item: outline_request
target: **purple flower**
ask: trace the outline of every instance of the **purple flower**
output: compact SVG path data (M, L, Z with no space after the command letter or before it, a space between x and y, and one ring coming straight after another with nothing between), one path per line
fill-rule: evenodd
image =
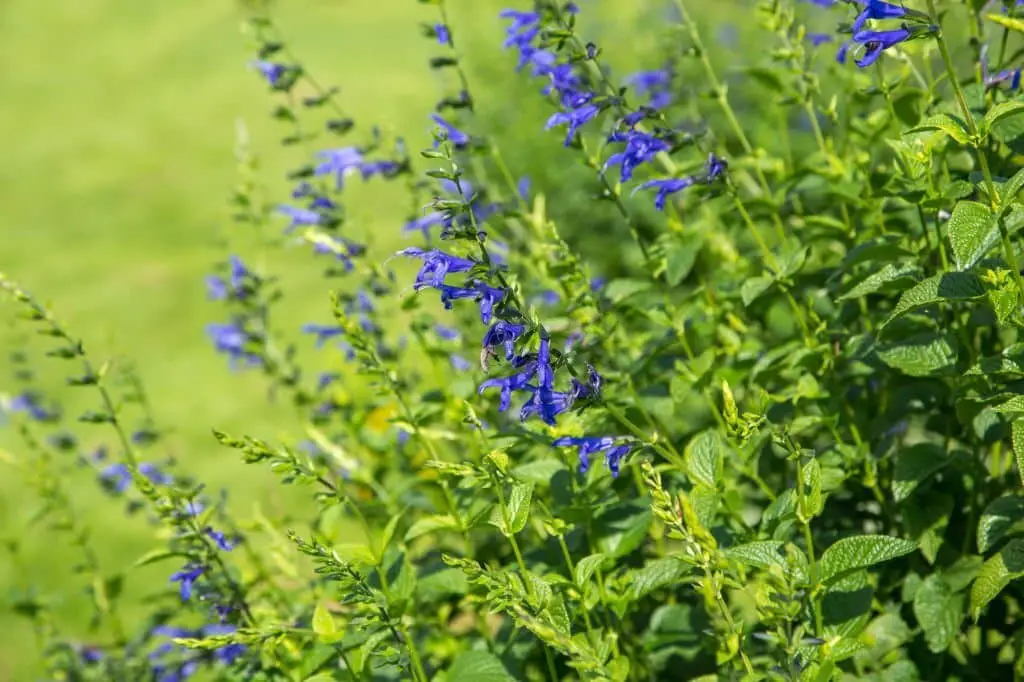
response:
M439 212L432 212L406 223L403 229L406 232L417 230L421 231L425 239L429 239L431 227L444 224L445 220L445 216Z
M593 119L600 113L600 109L596 105L590 104L586 104L578 108L574 108L564 112L558 112L552 115L548 120L545 129L550 129L556 126L568 125L568 129L565 140L564 146L570 146L578 131L581 126Z
M195 564L190 564L185 566L182 570L175 573L170 578L171 582L178 582L180 594L182 601L189 601L193 592L193 588L195 583L205 570L203 566Z
M668 196L679 192L696 183L694 177L685 177L683 178L673 178L647 181L636 187L633 192L648 189L657 189L655 202L655 206L659 211L663 211Z
M657 109L664 108L672 103L672 95L670 90L672 74L668 68L636 72L625 79L626 84L634 87L638 95L647 97L649 106Z
M526 330L525 325L512 323L502 320L498 320L490 327L484 337L482 344L484 348L494 348L500 346L504 347L506 360L512 360L515 351L514 347L514 343Z
M835 60L836 58L837 63L845 65L847 58L848 52L852 45L852 41L846 41L841 44L836 53Z
M518 362L517 366L523 368L519 372L505 377L488 379L479 386L478 391L481 396L488 388L500 388L500 394L499 411L505 412L509 407L511 402L511 395L513 391L526 390L529 386L530 381L537 373L538 364L536 360L527 360L517 359L514 363Z
M305 334L313 334L316 338L316 348L322 348L326 342L332 338L343 335L345 332L344 328L336 325L325 325L313 323L307 323L302 326L301 331Z
M453 125L437 114L432 114L431 118L437 126L443 129L446 138L453 144L455 148L462 148L469 144L470 140L470 136L454 127ZM435 140L434 148L437 148L440 144L440 140Z
M398 252L398 255L420 258L423 263L414 283L414 289L418 290L424 287L441 288L448 273L466 272L476 265L474 261L450 255L435 249L425 251L416 247L410 247Z
M277 88L288 71L288 67L284 65L264 60L255 60L250 62L250 66L256 69L267 81L270 86Z
M440 45L451 45L451 36L449 28L443 24L439 23L434 26L434 33Z
M622 459L630 452L630 445L616 444L616 437L562 437L553 442L554 447L578 447L580 472L585 474L590 466L590 457L595 454L604 452L606 463L614 478L618 476Z
M808 33L805 37L813 47L818 47L824 44L833 42L834 38L831 34L823 33Z
M881 0L858 0L859 3L864 5L864 8L853 23L852 30L855 34L861 31L866 23L869 19L878 20L902 18L908 15L908 10L901 6L890 4Z
M906 28L901 28L884 31L861 31L853 34L853 41L864 46L864 53L859 59L855 60L856 65L862 69L874 63L885 50L907 40L914 34Z
M314 226L319 225L325 222L323 215L317 212L312 210L284 205L279 205L275 211L290 218L290 223L285 229L285 234L290 233L300 226Z
M226 551L230 551L237 545L236 541L230 539L222 532L214 530L211 526L204 529L207 536L208 535L221 550Z
M650 162L660 152L667 151L670 147L668 143L650 134L634 130L623 132L616 132L609 136L609 142L624 142L626 146L623 152L613 154L605 164L604 169L611 165L620 165L621 169L620 178L623 183L631 179L635 168L643 163Z
M336 178L336 186L339 191L343 188L344 178L362 167L364 160L362 152L353 146L317 152L316 157L323 160L315 168L314 173L317 175L334 174Z

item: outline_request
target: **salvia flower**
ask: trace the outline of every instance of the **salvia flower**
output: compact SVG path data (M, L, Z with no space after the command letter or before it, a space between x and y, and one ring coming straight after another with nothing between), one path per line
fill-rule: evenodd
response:
M211 527L207 527L204 531L207 536L211 538L218 548L224 551L232 551L238 542L233 539L227 537L225 533L216 530Z
M336 325L326 325L314 323L308 323L303 325L301 329L302 333L315 336L316 340L316 348L322 348L328 340L343 335L345 332L344 328Z
M859 0L859 4L863 4L864 8L856 18L853 24L852 29L854 33L861 31L868 20L878 20L903 18L913 12L901 6L891 4L882 0Z
M587 103L575 108L571 108L566 111L557 112L549 117L546 126L546 130L558 126L568 125L568 128L564 144L567 147L571 145L581 126L594 119L600 112L599 107L591 103Z
M261 356L246 349L249 340L249 336L242 326L237 320L226 324L214 323L207 325L206 330L214 344L216 350L228 355L233 366L241 361L248 365L257 365L262 363Z
M863 46L864 51L860 58L854 61L860 69L869 66L875 62L885 50L904 42L913 37L914 33L908 27L889 30L877 31L861 31L853 34L853 42Z
M255 69L264 77L270 86L276 88L283 82L285 76L288 72L288 67L285 65L265 60L255 60L249 63Z
M288 217L290 221L288 226L285 229L285 234L290 233L299 227L308 226L317 226L327 222L323 214L313 210L285 205L279 205L276 209L277 212Z
M410 247L398 252L397 254L421 259L423 263L414 283L414 289L418 290L425 287L441 288L445 278L448 274L468 271L476 265L475 261L447 254L437 249L425 250L415 247Z
M335 175L336 189L341 190L344 184L344 178L360 170L364 163L363 153L355 147L345 147L336 149L322 151L315 154L321 161L314 169L315 175Z
M621 172L620 176L622 183L631 179L635 168L654 159L657 154L671 148L668 143L651 134L635 130L613 133L609 137L609 142L621 142L626 144L624 151L612 155L605 164L605 169L611 165L620 165Z
M434 33L440 45L447 45L451 43L451 36L449 28L444 24L439 23L434 26Z
M671 90L672 72L667 68L636 72L625 79L627 85L632 86L641 97L646 97L648 106L658 110L670 105L673 99Z
M684 177L682 178L672 178L651 180L643 183L635 188L633 192L649 189L656 189L655 207L660 211L664 209L668 197L685 189L697 183L694 177Z
M630 446L626 444L620 444L615 437L606 436L602 437L562 437L553 442L554 447L578 447L580 473L586 473L591 465L590 456L600 453L604 453L606 463L613 477L617 477L620 471L621 462L630 451Z
M452 367L459 371L465 371L471 368L471 363L461 356L457 354L451 354L449 357Z
M498 320L489 328L483 339L482 346L488 350L501 346L505 349L505 360L512 360L515 354L515 341L521 337L526 331L525 325L508 322L504 320Z
M516 358L513 362L513 366L521 367L520 371L505 377L487 379L479 386L478 391L481 395L489 388L498 388L500 392L499 411L505 412L510 406L512 393L516 391L530 390L530 382L537 373L538 364L535 359Z
M471 136L459 130L453 125L437 114L432 114L431 117L435 124L441 128L444 132L446 139L452 143L455 148L462 148L469 144ZM440 140L435 140L435 149L440 145Z
M179 583L179 590L182 601L186 602L190 600L192 596L195 583L206 570L203 566L196 564L189 564L179 571L175 573L170 577L170 581Z
M12 413L23 412L27 414L33 419L37 421L46 421L54 417L55 415L43 407L34 394L26 392L16 396L9 400L6 406L7 410Z

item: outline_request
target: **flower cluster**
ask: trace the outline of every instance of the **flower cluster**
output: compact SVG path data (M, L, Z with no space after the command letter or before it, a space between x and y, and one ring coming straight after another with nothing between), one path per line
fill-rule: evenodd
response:
M837 51L836 58L839 63L844 63L851 48L859 53L854 63L861 68L867 67L876 62L884 51L913 39L925 37L936 32L939 28L931 23L931 17L924 13L880 0L857 0L856 4L861 8L852 25L852 37L841 45ZM898 20L903 20L898 27L885 29L868 28L868 21Z

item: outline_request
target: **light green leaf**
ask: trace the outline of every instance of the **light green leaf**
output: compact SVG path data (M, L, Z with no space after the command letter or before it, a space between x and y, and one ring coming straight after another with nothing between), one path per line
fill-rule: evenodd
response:
M768 291L774 282L773 277L766 275L761 275L746 279L742 285L740 290L741 298L745 306L749 306L758 298Z
M947 113L940 113L932 116L927 119L921 124L907 130L901 134L905 135L922 132L941 131L961 144L966 144L970 138L968 130L964 121L960 118Z
M137 568L168 559L187 555L180 552L167 550L166 548L156 548L146 553L132 564L131 568Z
M350 562L372 566L377 563L375 556L369 547L365 544L353 543L347 543L338 545L334 548L337 554L343 559Z
M809 520L820 514L823 509L824 503L822 492L822 473L820 464L816 459L812 459L802 468L803 497L798 500L799 515L805 520Z
M489 652L480 650L465 651L458 655L453 662L447 673L447 682L516 682L514 678L507 670L497 657Z
M982 609L990 603L1011 581L1024 576L1024 538L1015 538L1007 543L997 554L986 561L980 570L972 586L970 597L971 610L976 620Z
M1018 530L1024 529L1024 497L1016 495L1006 495L989 503L982 514L978 523L977 534L978 552L986 553L1002 541L1016 526Z
M773 566L786 567L786 558L782 550L784 543L780 541L756 541L724 549L722 553L726 559L737 562L745 566L767 569Z
M394 536L395 531L400 520L404 513L404 511L391 517L382 534L380 539L380 543L377 553L377 564L381 561Z
M710 430L705 430L694 437L687 445L684 454L687 466L687 471L692 480L714 490L721 479L723 468L723 459L721 449L721 442L717 432Z
M404 540L407 542L419 537L438 530L452 530L457 529L458 525L455 519L450 515L432 515L418 519L406 532Z
M552 480L556 474L563 471L567 471L566 466L560 460L552 458L547 458L520 465L514 468L512 472L516 479L526 482L533 483L540 486L550 485Z
M514 485L510 493L507 506L508 510L508 521L510 534L520 533L525 527L529 518L530 507L534 485L533 483L522 483Z
M618 303L632 296L651 288L651 284L649 281L637 279L615 279L608 284L604 290L604 294L612 301Z
M678 236L678 242L670 244L666 249L665 256L666 260L665 275L667 283L671 286L676 286L687 277L692 270L697 257L704 245L704 236L694 232L688 232Z
M599 567L606 557L601 552L588 556L582 559L576 564L574 572L575 581L578 586L584 586Z
M909 554L917 548L916 544L904 539L881 535L864 535L845 538L834 543L822 554L820 564L820 581L826 584L833 582L854 571Z
M985 294L985 289L980 279L971 273L961 272L950 272L936 275L921 282L903 294L892 313L883 324L882 328L890 323L895 319L915 309L943 301L963 301L979 298Z
M1018 18L996 14L987 14L985 18L1010 30L1022 33L1024 33L1024 21Z
M892 490L895 502L901 502L907 499L921 483L944 467L949 463L949 459L945 451L939 445L928 443L921 443L901 449L897 454L894 469Z
M990 110L986 114L980 125L980 133L982 137L987 136L993 125L1002 120L1017 116L1024 113L1024 101L1017 100L1002 102L997 104Z
M886 263L883 267L864 278L845 293L839 296L837 300L842 301L853 299L885 290L888 285L902 282L904 280L913 280L920 269L915 265L904 263Z
M947 225L947 229L956 265L959 270L968 270L984 257L999 241L999 232L994 214L988 206L974 201L960 201L954 208Z
M1015 201L1017 195L1024 186L1024 168L1021 168L1004 184L1000 192L1000 206L1006 206Z
M629 572L630 580L629 589L633 599L638 599L657 589L670 586L675 584L691 572L692 568L676 557L666 557L648 562L644 567Z
M1017 419L1013 421L1011 428L1011 439L1019 475L1024 483L1024 419Z
M918 589L913 602L913 609L916 619L923 630L929 649L935 654L946 650L958 634L964 614L964 600L962 595L956 593L937 575L932 574L926 579Z
M322 641L329 642L337 641L338 635L338 629L335 621L330 612L323 603L318 603L315 608L312 620L312 629Z

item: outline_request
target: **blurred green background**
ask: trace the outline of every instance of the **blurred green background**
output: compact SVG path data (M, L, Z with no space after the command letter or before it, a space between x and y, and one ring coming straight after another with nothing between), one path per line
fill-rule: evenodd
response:
M243 515L256 504L274 514L292 503L268 472L242 465L235 454L214 444L210 427L271 438L295 428L288 408L268 404L263 380L257 374L231 373L224 358L214 354L203 332L204 324L224 316L221 308L206 301L203 277L223 254L217 246L218 230L230 226L227 200L236 179L233 152L237 122L243 119L275 201L288 197L283 174L302 160L302 152L276 144L286 131L268 116L274 102L261 78L246 68L252 48L239 29L244 17L241 5L227 0L162 3L127 0L78 0L55 9L48 3L14 0L0 5L0 150L1 270L50 303L96 358L127 357L135 361L151 394L160 427L170 429L169 448L188 470L215 490L228 487L232 503ZM429 144L428 115L441 91L425 63L437 46L421 36L418 24L435 22L433 8L409 0L291 0L277 4L274 15L294 51L321 83L341 86L340 102L366 131L373 124L405 133L414 151ZM560 133L537 134L550 111L533 84L511 72L515 57L501 51L502 29L496 13L502 6L528 4L493 0L451 1L455 38L468 56L482 124L499 132L515 175L530 173L538 185L565 196L563 215L586 203L590 238L600 240L612 213L591 203L574 155L563 152ZM33 588L53 599L61 627L86 639L87 606L80 581L69 570L75 555L30 522L39 507L14 468L0 462L0 533L6 542L18 541L17 561L0 554L0 594ZM95 534L107 572L124 569L157 543L143 520L125 517L121 504L103 497L84 472L73 483L74 504ZM354 183L348 199L354 231L374 235L378 258L403 241L400 230L408 204L398 185ZM279 324L294 331L302 321L329 321L328 286L319 276L321 268L303 248L266 264L284 277L289 300ZM582 3L595 41L663 15L665 2ZM37 654L28 624L7 614L0 643L0 680L30 679ZM654 68L659 42L651 32L631 48L616 40L604 48L621 75L642 61ZM65 367L48 361L43 381L61 394L71 415L93 405L91 392L61 389ZM166 565L130 573L126 589L130 596L159 590L167 583ZM0 447L17 458L20 446L9 429L0 428ZM20 332L0 326L4 363ZM6 393L10 371L0 371L0 393ZM15 309L3 301L0 319L10 319ZM86 442L106 436L80 428Z

